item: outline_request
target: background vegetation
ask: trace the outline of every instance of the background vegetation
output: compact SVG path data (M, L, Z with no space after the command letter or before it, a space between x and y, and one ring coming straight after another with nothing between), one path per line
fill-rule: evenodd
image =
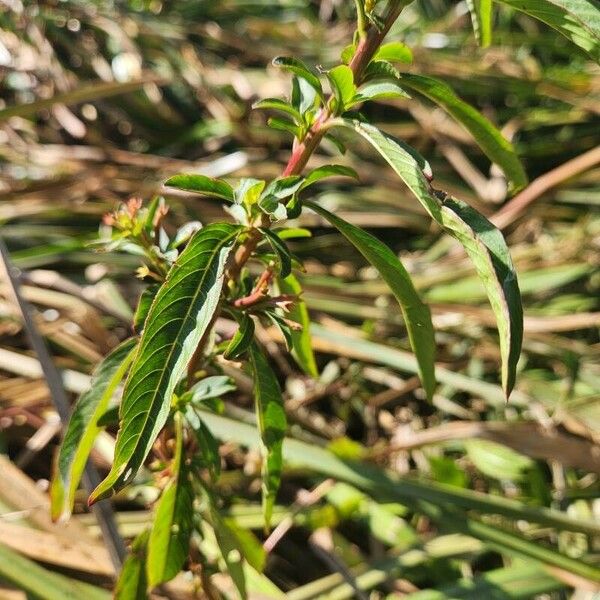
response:
M319 203L371 231L398 252L433 311L440 368L433 406L424 400L401 317L387 289L355 251L315 215L303 215L298 224L314 234L290 245L306 261L305 298L317 324L312 331L321 376L311 382L288 360L274 331L260 330L284 388L292 439L285 447L289 462L274 515L275 534L262 532L257 435L251 424L251 384L244 373L224 365L237 386L224 396L224 413L206 418L222 442L221 517L233 533L232 551L244 555L245 584L251 598L328 598L594 598L600 579L598 497L600 406L598 273L600 181L600 69L586 54L550 28L500 3L495 8L493 45L482 51L475 41L466 4L422 0L406 9L389 38L400 35L415 49L412 70L441 77L512 138L533 184L509 201L505 182L463 129L430 104L397 100L368 107L369 117L413 145L430 160L440 187L470 203L504 229L518 273L525 306L525 339L516 389L507 405L499 383L499 351L494 319L471 265L454 242L440 233L389 169L365 147L334 159L357 169L361 184L325 183L317 189ZM71 399L87 387L93 366L125 337L142 284L132 276L138 260L120 253L96 253L94 245L103 215L131 196L147 199L159 191L170 201L169 229L193 219L208 223L223 216L217 203L162 188L162 181L180 170L218 176L276 177L289 156L289 136L266 127L265 115L250 109L255 99L286 95L290 79L268 65L279 54L302 57L308 64L334 64L353 33L354 9L352 2L248 1L14 2L4 4L0 17L0 152L1 234L16 268L23 298L35 307L35 325L47 341ZM56 410L6 278L0 302L0 513L0 598L110 598L121 537L129 541L145 529L157 492L150 478L115 498L116 532L110 511L88 514L84 489L77 498L77 512L67 524L51 524L46 491L61 427ZM156 597L234 596L239 570L220 551L208 522L203 524L187 571L156 593ZM103 432L92 456L100 472L108 470L114 446L114 429ZM338 151L325 145L315 166ZM355 459L361 467L349 471L340 458Z

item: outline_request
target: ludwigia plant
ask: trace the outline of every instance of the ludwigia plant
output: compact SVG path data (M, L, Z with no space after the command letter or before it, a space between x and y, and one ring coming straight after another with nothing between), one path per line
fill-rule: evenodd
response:
M175 174L165 185L221 200L230 219L204 226L190 222L170 238L163 226L168 211L163 198L155 198L146 206L133 199L106 219L111 232L106 248L138 253L143 263L138 274L149 283L135 312L134 336L122 343L96 369L91 388L79 399L61 445L51 490L53 518L69 516L85 464L99 430L117 419L111 401L122 384L114 462L109 474L90 495L90 504L109 497L135 481L153 479L160 493L151 526L136 540L116 591L119 599L145 597L146 591L173 578L187 562L192 538L206 533L201 523L210 523L228 571L242 596L246 593L240 555L258 569L261 565L244 551L243 535L221 517L214 486L220 471L219 444L205 422L207 415L220 411L222 396L233 389L232 381L222 373L222 365L231 360L243 366L252 379L257 427L262 455L262 492L265 528L269 527L282 473L286 417L278 378L254 332L258 323L277 328L299 367L311 378L319 374L311 343L309 318L297 273L303 264L289 251L285 240L307 233L286 224L308 209L335 227L378 271L398 302L418 366L424 395L431 400L435 390L435 341L430 312L417 293L408 273L394 252L374 236L310 200L311 186L329 177L359 178L351 167L332 163L307 171L308 160L325 137L344 150L339 132L348 131L343 140L363 138L389 165L440 228L461 243L481 278L497 321L501 359L501 380L507 399L513 387L522 338L522 309L517 279L503 235L486 218L464 202L439 190L428 163L415 149L374 126L359 112L366 103L384 99L423 96L441 107L468 130L491 161L501 168L514 191L526 185L526 175L512 146L485 117L461 100L443 81L407 71L413 54L403 42L383 40L406 5L400 0L357 0L358 25L353 42L344 49L340 64L325 69L312 67L295 58L279 56L272 63L292 75L290 98L265 98L254 107L274 113L269 125L293 135L293 150L281 176L271 181L249 178L227 181L194 174ZM489 41L490 8L482 2L473 7L473 19L483 44ZM231 339L217 338L214 327L220 316L239 324ZM568 10L557 3L542 3L553 10Z

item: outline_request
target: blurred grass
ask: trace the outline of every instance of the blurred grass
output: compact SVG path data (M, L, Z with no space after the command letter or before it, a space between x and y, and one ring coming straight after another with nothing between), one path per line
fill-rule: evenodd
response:
M324 467L327 457L289 472L280 495L279 520L292 519L286 534L270 553L264 577L249 572L250 587L274 598L273 583L289 598L348 598L371 592L374 598L591 598L597 585L600 405L599 215L600 171L596 165L558 180L504 227L518 271L525 302L525 341L516 393L507 405L498 384L499 353L493 318L469 263L450 240L441 236L389 171L365 147L354 142L346 156L334 159L357 168L361 185L322 185L317 196L324 206L373 231L397 250L432 307L437 334L440 384L433 407L424 402L401 319L385 286L351 248L312 214L298 220L315 234L290 245L307 262L306 299L316 322L314 337L322 375L317 383L305 380L275 344L268 346L285 385L292 437L337 452L336 465L358 460L361 468L383 467L392 474L394 497L383 497L371 488L337 488L304 507L297 494L329 476L360 484ZM137 265L131 257L96 253L91 246L103 214L132 195L148 199L168 176L183 170L225 176L278 174L289 150L289 139L265 127L264 117L249 110L255 98L286 94L289 81L269 67L270 58L284 52L324 66L335 62L352 31L352 3L279 1L15 2L0 13L0 221L15 264L23 271L23 295L38 308L37 320L72 393L80 390L94 363L130 331L125 321L143 285L131 275ZM514 141L532 181L598 145L600 138L600 71L583 54L546 27L498 5L493 46L484 52L476 48L464 4L424 0L409 7L391 35L404 38L415 50L414 70L441 77L504 129ZM38 542L17 543L14 528L0 528L0 543L41 564L55 588L88 584L109 588L112 571L99 571L97 557L74 568L58 549L79 539L99 548L97 527L85 512L83 493L70 529L51 525L36 508L44 501L31 490L29 478L47 486L58 430L46 387L32 361L18 314L3 288L0 303L0 449L12 460L0 485L0 508L4 519L47 534L43 553ZM505 183L462 129L426 103L396 101L370 108L370 117L418 148L430 161L440 186L492 217L507 200ZM251 399L243 373L232 372L240 391L228 399L223 454L227 467L218 484L230 518L261 536L254 453L239 450L255 443L252 431L242 424ZM144 528L154 495L150 480L116 503L122 535L132 537ZM174 228L189 219L212 221L223 216L218 204L171 192L169 225ZM8 598L17 588L42 598L47 593L4 569L0 574ZM109 466L113 437L105 433L93 456L100 469ZM471 493L485 493L485 501L517 511L507 514L463 501ZM182 579L160 593L169 597L190 597L189 584ZM535 520L550 509L572 525ZM455 499L429 504L440 486ZM314 164L330 160L336 150L324 146ZM5 558L14 568L27 558ZM201 547L210 556L210 539Z

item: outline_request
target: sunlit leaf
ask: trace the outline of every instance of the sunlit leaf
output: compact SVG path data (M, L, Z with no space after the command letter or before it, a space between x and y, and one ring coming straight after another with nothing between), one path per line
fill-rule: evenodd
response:
M51 499L51 512L53 520L69 517L73 506L75 494L78 487L86 464L96 438L101 429L98 420L106 411L110 401L133 360L137 339L131 338L123 343L110 353L98 366L93 373L90 388L80 396L67 426L57 458L50 491Z
M302 116L298 110L290 104L281 99L273 98L267 98L258 101L252 105L254 109L262 109L277 110L287 114L293 118L297 124L302 121Z
M314 169L308 173L303 182L300 189L304 189L309 186L323 179L330 177L350 177L358 180L359 178L358 173L353 168L342 165L331 164L322 166Z
M152 305L137 353L124 391L120 414L120 428L117 438L114 463L108 476L91 494L90 503L109 496L131 480L143 463L167 418L174 388L185 372L191 358L212 320L221 295L226 260L239 231L238 227L227 224L211 224L195 234L171 270Z
M377 270L389 286L400 305L413 350L418 361L422 384L428 398L432 399L435 386L435 344L434 333L429 309L421 300L413 285L409 274L393 252L384 244L367 232L345 221L316 204L308 201L306 205L333 224L361 253Z
M355 94L356 88L354 81L354 76L352 71L347 65L338 65L326 73L329 80L333 94L337 102L337 107L341 112L350 102Z
M196 192L204 195L216 197L232 202L234 201L234 192L232 187L226 182L220 179L213 178L198 174L183 174L183 173L171 177L165 182L165 186L171 187L186 191Z
M501 168L516 190L525 186L527 182L527 177L519 159L511 143L495 128L493 124L474 108L457 97L452 89L444 82L425 76L409 74L402 74L402 83L412 88L438 104L471 133L476 142L489 158Z
M382 60L393 62L398 62L408 64L412 63L413 57L411 49L401 42L396 41L383 44L376 53L373 60L377 61Z
M351 127L371 143L392 167L418 199L433 219L448 232L461 242L472 261L484 286L495 315L499 330L502 361L502 382L505 394L509 395L513 387L516 374L516 365L521 349L523 326L523 316L517 279L507 246L500 232L484 217L463 202L453 199L440 200L422 172L422 163L415 155L414 149L408 150L404 145L371 125L357 121L346 121L346 126Z
M317 93L321 97L323 97L322 87L317 73L300 60L296 58L280 56L273 59L272 64L292 73L297 76L305 80Z
M474 32L480 46L484 48L490 46L492 35L492 0L467 0L467 4L471 17Z

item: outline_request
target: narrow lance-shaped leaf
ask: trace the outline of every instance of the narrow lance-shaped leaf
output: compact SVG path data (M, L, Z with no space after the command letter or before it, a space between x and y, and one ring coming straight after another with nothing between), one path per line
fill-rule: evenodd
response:
M255 326L251 316L245 313L240 316L238 329L229 343L223 355L226 359L234 360L246 352L254 337Z
M527 177L519 159L511 143L497 130L493 124L474 108L456 96L453 90L445 83L436 79L419 75L403 74L401 78L401 82L427 97L439 105L470 132L476 142L487 156L502 169L516 190L524 187L527 183Z
M125 386L120 412L120 428L117 438L113 466L108 476L90 496L90 503L111 495L131 480L144 461L167 418L174 388L183 375L194 352L212 321L222 290L226 260L240 228L229 224L211 224L195 234L172 268L151 306L138 350Z
M176 432L176 452L172 466L173 479L168 483L161 496L157 506L148 542L147 573L149 587L152 588L173 578L179 573L188 555L190 539L193 527L193 508L194 494L183 455L183 416L177 412L175 416Z
M326 219L340 231L378 271L389 287L400 304L412 347L418 362L421 380L428 399L432 399L435 387L435 345L434 332L429 309L421 300L415 289L408 273L396 256L387 246L367 232L347 222L312 202L307 202L306 205Z
M285 278L291 273L292 267L292 257L285 243L280 239L278 235L269 229L262 229L260 230L267 239L273 250L276 254L278 258L281 276Z
M266 529L269 525L277 491L280 484L282 465L282 449L287 423L285 411L280 387L274 373L264 355L255 342L249 347L249 353L254 382L253 390L257 422L261 440L261 448L263 456L262 476L263 480L263 509Z
M296 123L302 123L302 116L298 110L286 101L276 98L267 98L258 101L252 105L252 109L259 109L276 110L287 114L293 118Z
M196 174L187 174L183 173L171 177L165 182L165 186L173 187L181 190L195 192L205 195L220 198L232 202L234 201L234 193L233 189L228 183L223 180L209 177L204 175Z
M344 121L345 125L354 129L372 144L411 190L433 219L461 243L473 261L479 276L485 286L488 298L494 311L499 330L502 361L502 381L505 394L509 395L514 385L516 366L522 343L523 320L519 289L516 274L512 265L509 252L501 233L484 217L467 205L456 200L448 200L444 203L438 198L422 171L422 163L414 149L408 149L392 137L382 132L372 125L355 121Z
M310 332L310 320L306 304L300 295L302 292L302 287L294 275L289 275L288 277L279 279L279 287L281 292L285 294L295 295L297 298L287 313L287 317L301 325L301 330L291 329L290 333L292 349L292 355L298 364L306 374L312 377L318 377L318 371L316 362L312 347Z
M147 530L139 534L133 542L131 548L130 553L123 564L115 589L114 596L114 600L146 600L148 597L147 589L148 585L146 573L146 558L148 538L150 532Z
M350 177L359 180L359 175L353 168L343 165L331 164L322 166L314 169L308 173L301 185L300 190L304 189L309 186L325 178L339 176Z
M57 458L50 491L51 501L51 513L54 520L68 517L72 510L75 494L95 440L102 428L97 421L106 411L109 403L132 361L137 338L131 338L120 345L107 356L94 371L89 389L80 396L67 426Z
M456 199L450 198L445 201L441 211L443 227L461 242L473 262L485 288L497 321L502 359L502 378L503 388L508 396L514 387L517 363L519 358L523 335L523 313L520 292L516 275L508 249L500 231L482 215L465 203Z

